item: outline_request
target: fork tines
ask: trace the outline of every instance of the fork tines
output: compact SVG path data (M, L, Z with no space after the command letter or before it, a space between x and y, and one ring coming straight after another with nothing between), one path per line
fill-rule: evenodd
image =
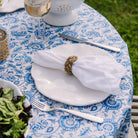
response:
M40 108L44 108L45 105L41 102L35 99L32 100L32 105L34 105L36 107Z

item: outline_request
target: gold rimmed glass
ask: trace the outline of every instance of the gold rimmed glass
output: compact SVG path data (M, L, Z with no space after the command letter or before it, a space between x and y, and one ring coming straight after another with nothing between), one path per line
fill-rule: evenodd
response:
M48 13L51 7L51 0L24 0L25 9L26 11L29 15L38 19L38 29L37 34L36 36L37 40L44 40L45 38L44 34L44 30L41 31L40 28L40 19Z

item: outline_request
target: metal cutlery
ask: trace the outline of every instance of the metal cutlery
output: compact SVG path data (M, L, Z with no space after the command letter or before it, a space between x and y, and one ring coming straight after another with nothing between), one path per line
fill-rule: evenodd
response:
M84 43L98 47L107 49L112 51L119 52L120 52L120 49L118 48L113 47L101 44L89 41L84 40L70 36L65 34L59 33L59 36L69 40L81 43Z
M32 100L32 105L39 109L39 110L44 111L50 111L57 110L64 111L70 113L79 117L81 117L88 120L96 122L101 123L103 122L103 118L98 117L85 113L80 112L75 110L71 110L62 108L56 108L52 106L49 106L35 99Z

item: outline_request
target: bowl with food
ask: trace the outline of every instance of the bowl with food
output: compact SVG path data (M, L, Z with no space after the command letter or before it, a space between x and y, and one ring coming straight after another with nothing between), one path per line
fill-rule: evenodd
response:
M43 17L43 20L47 23L54 26L65 26L75 23L77 21L78 17L76 9L77 8L85 1L83 0L51 0L51 8L48 14Z
M0 80L0 138L10 137L15 138L17 138L24 137L24 133L26 132L29 119L32 117L31 113L31 109L32 107L26 98L25 93L22 96L22 94L17 86L12 83L12 82L1 79Z

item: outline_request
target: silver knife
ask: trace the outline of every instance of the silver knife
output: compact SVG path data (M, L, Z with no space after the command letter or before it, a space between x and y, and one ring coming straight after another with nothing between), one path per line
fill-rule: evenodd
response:
M59 37L60 36L64 38L69 40L74 41L81 43L85 43L91 45L92 45L103 48L113 51L118 52L120 52L120 49L118 48L113 47L101 44L89 41L84 40L70 36L65 34L59 33Z

